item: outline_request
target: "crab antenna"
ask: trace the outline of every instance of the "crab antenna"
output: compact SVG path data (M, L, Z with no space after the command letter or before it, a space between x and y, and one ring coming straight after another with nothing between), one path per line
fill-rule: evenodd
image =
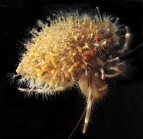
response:
M71 139L70 138L73 134L77 128L83 117L86 111L86 108L85 108L78 122L72 132L67 139Z
M143 46L143 41L139 46L132 50L120 56L120 59L125 57L130 54L134 52Z

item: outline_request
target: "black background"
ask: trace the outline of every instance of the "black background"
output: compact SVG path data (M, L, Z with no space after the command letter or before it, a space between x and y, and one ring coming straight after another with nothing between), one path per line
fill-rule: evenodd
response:
M65 7L69 7L76 4L79 7L84 11L87 11L96 7L99 6L101 11L111 14L120 18L120 23L128 26L131 28L132 36L132 41L130 45L130 49L133 49L143 42L143 14L142 3L138 1L110 0L87 0L79 1L74 0L70 1L41 0L1 0L0 3L0 139L9 139L13 137L15 139L67 139L75 127L85 108L86 104L86 100L79 89L74 88L53 96L47 96L47 99L43 99L42 95L36 96L34 95L29 97L18 91L16 81L11 85L6 73L14 73L18 63L19 53L22 49L22 43L29 35L26 30L35 26L37 18L46 21L47 15L51 15L54 9L56 11ZM90 123L86 134L82 135L83 119L72 136L71 139L126 139L143 139L143 81L142 83L143 75L143 49L141 48L126 58L128 68L124 76L122 76L117 79L109 80L109 90L108 94L94 104Z

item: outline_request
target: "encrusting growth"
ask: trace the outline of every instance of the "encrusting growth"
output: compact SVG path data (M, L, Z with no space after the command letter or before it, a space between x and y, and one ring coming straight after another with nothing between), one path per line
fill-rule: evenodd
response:
M103 16L102 18L99 12L96 16L92 17L87 14L81 15L77 12L73 13L65 14L60 13L57 18L53 21L49 19L50 25L39 20L37 24L42 29L39 31L34 27L30 32L33 36L25 46L27 50L22 56L20 63L16 71L17 75L21 75L20 82L25 82L28 88L19 88L19 90L24 91L39 93L53 94L57 92L62 91L69 87L74 85L78 85L83 93L87 98L87 105L83 133L87 132L86 131L90 116L92 104L94 100L102 97L108 90L108 86L104 78L110 78L115 77L119 75L125 71L126 65L122 62L120 63L118 57L115 57L115 54L120 56L120 53L115 51L116 48L119 44L120 36L118 35L120 31L119 27L117 25L118 19L113 19L109 16ZM129 38L125 37L126 41L124 42L128 43ZM127 48L127 44L125 45Z

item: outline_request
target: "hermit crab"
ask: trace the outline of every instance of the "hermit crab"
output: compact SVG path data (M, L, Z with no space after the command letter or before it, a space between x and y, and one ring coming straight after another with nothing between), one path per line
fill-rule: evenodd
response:
M110 16L106 15L101 15L97 7L97 13L93 16L86 14L79 14L78 11L69 13L65 13L61 12L56 15L56 19L52 20L48 17L48 23L44 23L38 19L37 28L33 28L30 32L32 36L32 38L24 44L26 51L23 53L18 66L16 70L17 74L13 76L22 76L18 82L19 84L23 84L27 87L23 88L19 87L19 90L25 92L29 93L33 92L37 94L42 94L53 95L73 86L78 86L81 90L84 95L87 99L87 103L84 122L83 133L85 133L87 128L88 124L90 118L93 101L100 98L107 93L108 89L108 85L105 78L114 78L125 72L126 66L125 62L120 62L120 56L128 49L128 45L130 41L130 35L129 30L127 26L121 28L118 22L118 18L114 18ZM121 36L120 34L123 29L125 33L123 46L121 46Z

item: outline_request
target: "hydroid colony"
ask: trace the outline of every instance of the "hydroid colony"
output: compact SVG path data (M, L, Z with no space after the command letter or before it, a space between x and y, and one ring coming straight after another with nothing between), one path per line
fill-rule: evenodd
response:
M19 90L23 91L39 93L43 93L51 95L57 92L62 91L74 85L79 86L81 90L87 99L87 103L83 133L87 132L86 131L87 127L90 117L92 104L94 100L102 97L108 90L108 85L105 80L105 78L110 78L115 77L119 75L125 71L126 66L123 62L119 62L119 57L115 57L115 55L119 56L121 54L127 49L128 43L130 36L128 32L128 28L126 27L125 43L119 52L116 48L120 43L119 42L120 38L119 34L120 30L118 26L118 19L113 19L109 16L101 16L99 12L95 16L91 16L87 14L81 15L77 12L74 13L58 14L57 19L53 20L47 19L50 23L49 25L39 20L37 23L41 30L39 31L34 27L30 32L33 37L25 44L26 52L22 54L21 60L18 67L16 71L17 75L21 75L20 82L26 83L27 88L19 88Z

